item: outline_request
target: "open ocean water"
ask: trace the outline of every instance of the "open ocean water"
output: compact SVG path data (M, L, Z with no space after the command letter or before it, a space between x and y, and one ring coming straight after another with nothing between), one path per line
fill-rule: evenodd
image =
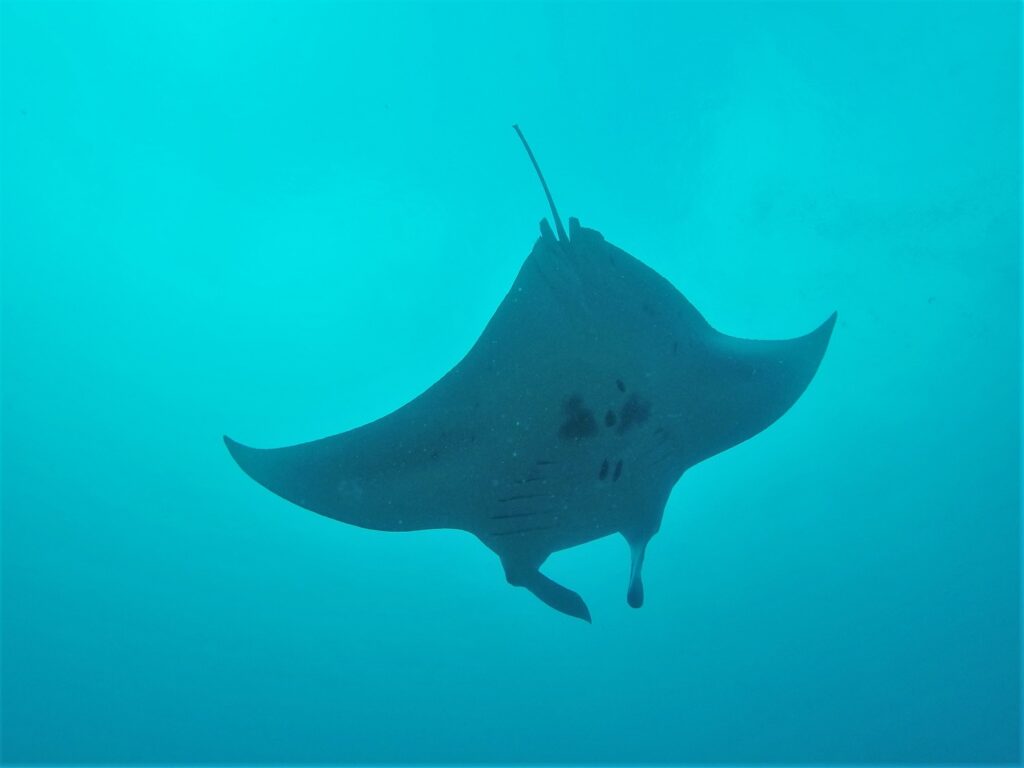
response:
M2 2L3 509L2 758L4 763L1017 763L1021 755L1020 382L1021 6L1015 2L659 3ZM364 424L402 405L445 374L473 344L530 251L548 207L512 124L528 136L560 208L668 277L722 332L761 339L799 336L840 311L831 345L809 390L774 427L689 471L676 487L645 560L646 606L627 607L628 547L616 536L553 555L544 571L588 600L594 625L568 618L506 583L498 559L467 533L437 530L392 535L344 525L285 502L246 478L223 448L222 433L259 447L303 442Z

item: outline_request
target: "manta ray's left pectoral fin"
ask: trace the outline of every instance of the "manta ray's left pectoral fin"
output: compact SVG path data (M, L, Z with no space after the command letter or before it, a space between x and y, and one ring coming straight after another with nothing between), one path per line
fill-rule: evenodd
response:
M503 558L503 564L508 582L513 585L524 587L549 606L570 616L592 622L590 611L581 596L577 593L559 584L541 573L536 566L526 566L515 563Z

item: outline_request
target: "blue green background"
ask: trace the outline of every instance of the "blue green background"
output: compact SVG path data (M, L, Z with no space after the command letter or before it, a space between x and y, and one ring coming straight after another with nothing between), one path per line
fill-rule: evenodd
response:
M1020 265L1020 5L1013 3L549 3L411 4L3 2L2 11L3 512L3 754L5 762L124 762L1015 762L1020 756ZM570 620L506 584L497 559L469 535L438 530L397 536L351 528L291 506L245 478L222 447L221 433L263 447L302 441L349 429L398 407L446 372L472 344L528 254L547 206L511 123L523 125L562 209L663 273L723 332L765 338L804 334L838 308L840 320L818 377L791 412L764 434L691 470L677 487L646 562L647 606L626 607L627 546L614 538L555 555L545 570L586 597L595 624Z

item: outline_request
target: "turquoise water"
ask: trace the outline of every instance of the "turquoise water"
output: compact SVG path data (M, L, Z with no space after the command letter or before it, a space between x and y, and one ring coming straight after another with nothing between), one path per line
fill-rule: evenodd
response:
M1020 756L1019 320L1020 316L1020 7L1013 3L627 4L2 3L3 503L3 761L8 762L368 762L1015 762ZM763 434L690 470L677 486L645 560L646 606L627 607L628 550L618 536L556 554L544 570L588 600L594 625L565 617L505 582L498 559L467 534L442 530L394 534L355 529L290 505L244 477L222 446L222 433L261 447L300 442L351 428L396 409L440 377L465 354L510 286L548 209L511 123L523 125L561 208L665 275L723 332L761 339L802 335L839 309L839 323L818 375L795 408Z

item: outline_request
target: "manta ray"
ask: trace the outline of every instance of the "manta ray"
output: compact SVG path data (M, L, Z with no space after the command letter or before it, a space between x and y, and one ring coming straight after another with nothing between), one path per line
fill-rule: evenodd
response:
M472 348L448 373L405 406L371 423L336 435L288 447L257 449L223 438L234 460L253 480L292 503L344 523L382 531L457 529L471 533L499 557L508 583L525 588L553 609L590 622L590 611L580 595L539 571L550 554L613 534L623 535L632 553L626 602L639 608L645 600L641 572L648 543L659 529L670 491L688 468L760 433L789 410L805 390L820 365L836 320L835 313L810 334L787 340L749 340L718 333L676 288L651 268L572 218L566 233L536 158L518 126L514 126L542 185L556 229L542 218L539 236L509 290Z

